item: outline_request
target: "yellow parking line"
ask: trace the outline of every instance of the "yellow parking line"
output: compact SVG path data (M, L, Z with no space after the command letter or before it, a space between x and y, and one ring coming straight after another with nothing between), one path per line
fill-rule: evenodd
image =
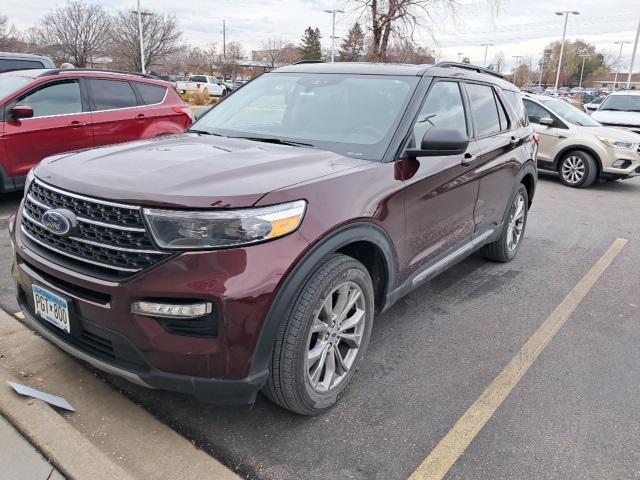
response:
M409 480L441 480L492 416L567 320L629 240L617 239L605 253L526 342L504 369L469 408L411 476Z

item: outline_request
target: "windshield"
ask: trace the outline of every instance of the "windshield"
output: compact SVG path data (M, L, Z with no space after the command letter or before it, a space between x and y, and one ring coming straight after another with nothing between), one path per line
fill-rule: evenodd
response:
M609 95L603 102L599 109L600 111L605 110L640 112L640 95Z
M545 99L540 101L557 115L567 122L580 126L593 127L601 126L602 125L590 117L590 116L562 100L554 99Z
M1 99L29 83L32 79L27 77L23 77L11 75L0 75L0 99Z
M255 137L294 141L353 157L375 160L381 160L403 112L418 82L418 77L408 76L282 73L272 73L263 75L237 91L205 115L194 125L192 129L226 136L239 137Z

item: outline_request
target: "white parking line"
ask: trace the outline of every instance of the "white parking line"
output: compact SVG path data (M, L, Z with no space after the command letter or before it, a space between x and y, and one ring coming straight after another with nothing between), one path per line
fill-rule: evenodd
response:
M528 340L507 365L449 431L411 476L409 480L439 480L443 478L492 416L566 322L570 316L627 243L627 239L617 239L592 268L585 275Z

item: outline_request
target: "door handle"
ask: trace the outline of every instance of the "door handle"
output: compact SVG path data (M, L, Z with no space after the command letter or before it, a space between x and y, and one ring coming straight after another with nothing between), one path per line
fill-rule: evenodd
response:
M69 125L73 128L77 128L85 125L85 122L77 121L71 121Z
M470 164L471 163L477 158L476 155L469 153L465 153L461 162L461 164L465 166Z

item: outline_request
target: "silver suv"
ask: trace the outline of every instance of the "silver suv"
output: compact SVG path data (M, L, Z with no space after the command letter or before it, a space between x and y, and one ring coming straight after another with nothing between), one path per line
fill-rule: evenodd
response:
M588 187L598 178L613 180L628 178L640 175L640 135L627 130L617 128L605 127L590 116L560 99L545 96L525 95L524 102L530 122L540 136L537 160L539 168L559 172L562 183L571 187Z
M605 126L609 126L627 129L640 134L640 92L630 90L611 93L601 104L597 110L593 114L593 118Z

